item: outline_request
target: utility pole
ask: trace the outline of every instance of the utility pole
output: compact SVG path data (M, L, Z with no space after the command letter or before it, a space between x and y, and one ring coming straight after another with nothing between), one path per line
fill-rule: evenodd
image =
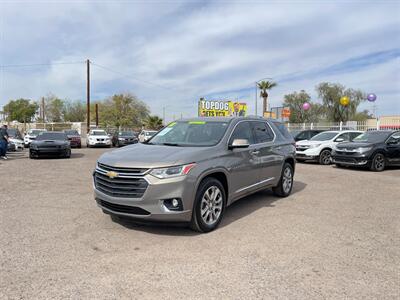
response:
M255 116L257 116L257 102L258 98L257 97L258 89L257 82L255 82Z
M163 124L166 125L165 116L165 111L166 107L164 105L163 110Z
M90 130L90 61L88 58L86 62L87 68L87 104L87 134Z
M43 96L41 100L42 113L41 117L44 124L45 122L45 100Z
M98 103L95 104L95 108L96 122L96 126L97 128L99 123L98 108Z

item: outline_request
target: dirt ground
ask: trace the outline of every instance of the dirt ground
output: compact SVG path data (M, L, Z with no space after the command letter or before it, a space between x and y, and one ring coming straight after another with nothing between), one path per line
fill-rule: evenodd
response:
M125 222L114 222L97 207L93 198L91 176L96 160L106 149L83 149L73 150L72 159L52 159L30 160L26 152L12 154L9 160L0 162L1 189L0 198L0 299L192 299L344 299L400 299L400 169L391 169L380 173L312 164L297 164L293 195L284 199L276 198L267 190L241 200L229 207L219 229L209 234L198 234L185 228L165 226L141 226Z

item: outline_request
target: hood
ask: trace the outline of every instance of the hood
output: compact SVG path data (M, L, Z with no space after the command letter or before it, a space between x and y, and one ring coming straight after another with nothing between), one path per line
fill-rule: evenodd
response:
M106 135L89 135L90 138L102 138L100 139L110 138L110 136Z
M181 147L157 145L148 145L139 143L105 153L99 158L98 162L115 167L140 168L146 168L165 167L190 163L201 160L214 152L211 147Z
M118 138L131 139L137 139L137 137L136 136L124 135L119 135Z
M11 137L8 139L12 142L17 143L23 143L23 140L13 137Z
M305 140L301 140L303 141L298 141L297 140L296 145L303 145L308 146L318 144L320 144L325 143L330 141L317 141Z
M31 144L35 145L39 145L41 146L46 145L50 146L57 145L65 145L69 143L67 141L53 140L35 140L34 142L33 140Z
M359 142L345 142L343 143L338 143L340 144L336 145L336 148L341 149L345 148L348 149L353 149L369 147L376 145L376 143Z

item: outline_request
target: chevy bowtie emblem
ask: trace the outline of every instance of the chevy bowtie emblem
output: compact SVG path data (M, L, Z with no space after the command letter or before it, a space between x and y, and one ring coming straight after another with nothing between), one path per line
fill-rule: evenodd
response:
M108 177L112 179L119 176L120 175L116 172L112 171L108 171L106 174Z

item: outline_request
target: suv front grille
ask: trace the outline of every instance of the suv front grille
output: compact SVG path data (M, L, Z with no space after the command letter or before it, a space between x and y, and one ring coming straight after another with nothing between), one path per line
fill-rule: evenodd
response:
M115 197L128 198L141 198L145 192L148 186L148 182L144 178L140 177L119 177L111 178L104 174L99 173L96 169L94 176L95 185L97 189L107 195Z

